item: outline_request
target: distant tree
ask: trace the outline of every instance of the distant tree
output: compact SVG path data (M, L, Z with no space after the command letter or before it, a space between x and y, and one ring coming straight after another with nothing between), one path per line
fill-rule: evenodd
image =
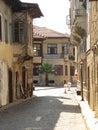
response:
M48 63L44 63L43 65L39 67L38 72L38 73L43 74L45 74L45 84L47 87L49 82L48 79L48 75L49 73L54 74L55 74L55 70L53 65Z

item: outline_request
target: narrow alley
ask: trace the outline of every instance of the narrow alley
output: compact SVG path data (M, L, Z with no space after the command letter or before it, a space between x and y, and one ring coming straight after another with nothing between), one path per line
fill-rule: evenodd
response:
M36 96L31 99L29 99L17 105L13 105L13 106L6 109L0 112L0 130L78 130L87 130L85 124L85 123L82 117L80 109L76 100L74 96L75 92L75 88L71 88L71 90L67 92L67 94L64 93L64 88L45 87L35 87L34 95Z

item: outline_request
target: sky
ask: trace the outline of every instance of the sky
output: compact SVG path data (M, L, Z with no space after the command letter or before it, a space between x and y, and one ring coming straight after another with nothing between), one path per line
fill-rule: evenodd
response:
M33 24L41 27L46 27L50 29L54 30L61 33L66 33L70 34L70 30L68 26L67 24L66 26L66 16L70 15L69 14L69 9L70 5L69 0L20 0L23 2L33 3L37 3L38 4L41 11L43 15L43 17L37 18L34 19Z

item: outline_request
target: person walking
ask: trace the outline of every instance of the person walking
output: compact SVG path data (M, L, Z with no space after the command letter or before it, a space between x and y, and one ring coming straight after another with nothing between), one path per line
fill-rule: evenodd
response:
M68 85L65 79L64 84L64 93L67 93L67 89Z
M69 92L71 87L71 82L70 81L67 83L68 89Z

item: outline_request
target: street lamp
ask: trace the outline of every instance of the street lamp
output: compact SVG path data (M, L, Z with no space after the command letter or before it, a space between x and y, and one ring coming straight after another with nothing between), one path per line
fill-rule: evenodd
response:
M84 101L83 90L83 70L82 69L83 65L83 61L81 60L80 64L81 76L81 93L82 101Z

